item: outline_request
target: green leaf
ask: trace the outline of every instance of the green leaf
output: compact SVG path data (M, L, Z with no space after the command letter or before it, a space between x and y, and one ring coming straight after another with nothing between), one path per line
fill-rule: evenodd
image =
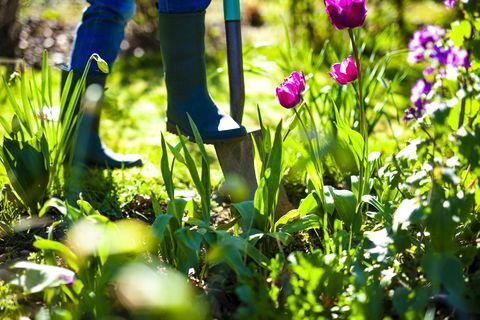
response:
M459 259L448 253L442 253L430 252L423 258L422 265L428 278L431 282L431 286L435 293L439 293L442 285L449 293L449 299L451 304L454 305L462 310L465 310L466 306L464 299L464 295L466 292L466 287L464 277L463 267Z
M55 252L63 257L70 268L77 272L79 268L79 259L68 247L61 243L56 241L44 239L37 237L33 245L37 248L43 250L50 250Z
M179 225L182 223L182 220L186 210L187 210L187 204L190 202L183 199L173 199L168 202L167 207L167 213L175 217ZM190 213L193 214L193 212Z
M356 207L357 203L356 198L354 193L348 190L338 190L330 186L325 186L326 192L326 198L333 198L336 211L340 219L348 226L353 228L353 230L358 231L361 226L362 218L356 214Z
M175 231L174 236L178 245L177 250L178 267L181 272L188 274L190 267L198 270L200 258L200 248L203 240L203 236L197 232L184 228Z
M402 201L397 209L394 214L393 221L393 230L395 231L405 229L410 225L412 219L415 215L420 209L420 205L418 199L406 199L402 200Z
M94 215L100 215L99 211L94 208L93 207L91 204L84 200L77 200L77 204L79 208L83 213L83 214L87 216Z
M207 259L209 263L213 265L221 263L225 263L235 272L238 277L243 278L251 278L253 272L246 266L245 266L243 257L240 250L227 245L223 242L219 242L210 249Z
M282 227L281 226L280 231L291 234L302 231L306 231L311 229L320 228L321 226L321 222L319 216L315 214L311 214L302 217L299 219L293 221L286 224Z
M57 198L51 198L46 202L38 213L39 217L42 217L48 210L52 208L57 210L60 213L65 216L67 215L67 207L64 201L61 200Z
M316 213L318 212L319 208L316 197L315 196L315 191L307 195L307 197L302 200L299 206L298 211L298 212L300 216L304 216L309 214Z
M158 241L163 242L164 239L166 235L169 225L170 221L174 218L172 215L168 214L164 214L157 216L157 217L151 227L152 228L152 232L155 237Z
M263 220L254 206L254 202L250 200L232 204L233 213L237 213L241 218L240 225L245 232L249 233L250 230L255 229L261 229Z
M52 288L57 287L63 284L71 284L75 277L75 273L70 270L61 267L37 264L25 261L21 261L14 264L11 268L25 270L25 273L12 281L13 284L23 287L24 292L28 294L40 292L48 288Z
M1 154L2 162L5 167L8 176L14 190L23 204L28 207L32 211L36 210L38 205L43 202L46 195L49 179L48 164L44 154L40 148L40 141L36 140L32 140L27 142L22 142L5 138Z
M221 240L221 243L227 246L231 246L243 252L251 258L258 264L263 267L267 267L269 262L265 255L251 244L248 240L239 237L233 236L227 236Z
M393 221L392 217L392 213L390 205L386 206L380 202L377 198L371 195L365 195L362 197L362 201L372 206L376 209L377 209L380 215L384 218L387 223L388 226L391 226Z
M462 20L464 21L456 21L451 24L451 30L449 34L450 38L456 47L463 47L465 40L471 38L472 34L472 26L470 22L466 20Z
M161 134L161 146L162 150L161 163L161 171L162 175L169 198L172 200L175 198L174 195L174 186L173 182L172 173L170 170L170 166L168 158L168 154L165 140L163 134Z
M285 225L289 223L299 219L301 217L299 211L299 209L293 209L295 210L291 210L282 216L276 221L275 226L275 230L276 230L280 227Z
M267 225L266 221L271 221L272 225L269 227L273 227L274 217L277 204L280 184L283 177L284 167L283 147L282 126L282 122L280 121L276 128L275 135L271 151L269 153L264 172L254 197L254 207L262 217L261 221L257 221L261 223L261 230L265 231Z

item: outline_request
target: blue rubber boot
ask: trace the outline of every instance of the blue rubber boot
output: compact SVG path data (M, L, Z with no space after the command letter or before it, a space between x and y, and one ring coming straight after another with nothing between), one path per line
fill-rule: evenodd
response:
M119 154L115 153L106 147L101 141L99 134L101 108L98 101L91 108L85 109L78 125L77 141L73 153L73 159L74 163L79 163L88 167L107 168L113 169L118 168L127 168L144 165L139 155L133 154ZM106 80L106 75L95 74L87 76L85 87L88 89L92 85L97 85L99 90L103 93ZM81 76L74 73L71 88L71 92L79 80ZM86 99L82 98L75 107L75 111L77 115ZM66 78L68 75L68 71L62 70L62 92Z
M218 108L210 96L207 88L206 75L204 38L205 34L205 11L193 13L179 14L159 14L159 35L164 68L168 99L167 116L167 131L177 133L177 126L182 134L193 140L194 138L187 114L192 118L198 129L204 143L210 144L240 139L246 135L246 129L237 123L228 115Z

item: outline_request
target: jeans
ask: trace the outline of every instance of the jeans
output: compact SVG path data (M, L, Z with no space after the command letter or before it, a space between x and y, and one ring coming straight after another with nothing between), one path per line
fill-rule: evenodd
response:
M127 23L134 15L135 11L135 0L86 0L91 5L83 12L82 20L77 29L72 51L71 55L70 68L77 73L82 73L91 54L95 53L99 54L101 58L105 60L111 68L120 50L120 45L124 37L124 30ZM158 0L158 9L159 13L190 13L205 10L212 0ZM90 69L90 73L101 73L95 63L93 62Z

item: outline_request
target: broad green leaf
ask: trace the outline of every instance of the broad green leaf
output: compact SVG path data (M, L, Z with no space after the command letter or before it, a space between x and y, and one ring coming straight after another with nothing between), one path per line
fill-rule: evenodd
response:
M320 228L322 223L321 224L321 220L319 216L315 214L311 214L301 217L301 218L288 223L279 229L280 231L291 234L302 231L306 231L312 229Z
M420 209L419 199L404 199L400 204L394 214L393 221L393 230L395 231L405 229L409 226L411 222L410 220L414 213Z
M229 236L221 241L226 245L230 245L239 250L240 250L251 258L258 264L263 267L267 267L269 262L265 255L245 239L239 237L233 236Z
M451 24L451 30L449 33L450 38L456 47L463 47L465 40L471 38L472 32L472 26L470 22L466 20L462 20L464 21L456 21Z
M44 201L49 181L48 165L39 145L40 141L33 140L26 142L21 142L5 138L1 153L2 162L5 167L8 176L14 190L23 204L27 206L32 211L36 210L37 206Z
M72 284L75 280L75 274L73 271L63 268L55 266L37 264L25 261L14 263L11 268L25 270L24 274L21 275L12 281L13 284L23 287L25 293L30 294L40 292L48 288L53 288L65 284Z
M38 213L39 217L42 217L48 210L52 208L57 210L60 213L65 216L67 215L67 207L64 201L61 200L57 198L51 198L46 202Z
M187 204L190 202L183 199L179 198L181 199L173 199L168 202L167 207L167 213L168 213L175 217L179 225L182 223L182 220L187 209Z
M152 232L154 236L158 241L162 242L167 234L170 221L174 218L172 215L168 214L164 214L157 216L154 222L151 227L152 228Z
M50 250L55 252L63 257L70 268L77 272L79 268L79 259L68 247L61 243L56 241L44 239L37 237L33 245L37 248L43 250Z
M302 200L301 201L298 210L298 212L300 216L304 216L309 214L316 213L318 212L319 208L314 192L308 194L307 197Z
M357 202L354 193L348 190L339 190L334 188L330 186L326 186L329 196L332 196L334 201L336 211L338 214L340 219L348 226L354 228L352 229L358 231L361 225L362 217L356 215L356 208Z
M177 251L178 267L181 272L188 274L190 268L198 269L199 265L200 257L200 249L203 239L202 235L194 231L190 230L186 228L182 228L175 231L174 236L176 240L177 245Z
M448 253L442 253L430 252L423 258L422 265L427 277L431 282L431 286L435 293L439 293L442 287L443 286L449 293L449 299L452 304L464 310L466 307L464 299L464 295L466 292L466 288L464 276L463 267L459 259Z
M301 216L298 209L295 209L291 210L282 216L276 221L275 226L275 230L276 230L280 227L296 220L300 218Z
M236 212L241 218L240 225L245 232L249 233L250 230L255 229L262 229L263 225L263 216L259 215L258 211L254 206L254 202L250 200L232 204L232 208L234 213Z
M95 215L100 215L99 211L94 208L93 207L91 204L86 201L82 200L77 200L77 204L79 208L86 216Z

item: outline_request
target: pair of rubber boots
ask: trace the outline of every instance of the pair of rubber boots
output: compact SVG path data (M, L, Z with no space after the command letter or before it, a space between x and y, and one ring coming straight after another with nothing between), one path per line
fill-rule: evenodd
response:
M246 130L218 108L211 98L207 89L206 76L204 35L205 37L205 11L191 14L161 14L159 18L159 34L167 91L167 131L177 134L177 126L181 133L192 139L194 137L187 114L193 119L204 142L208 144L238 139L246 135ZM143 165L139 155L124 155L113 153L102 144L99 134L100 108L98 102L95 108L85 111L80 121L78 129L77 147L74 151L74 158L82 158L82 162L88 166L92 166L104 168L125 168ZM103 90L107 76L95 74L87 76L86 88L95 83ZM74 74L74 82L80 80L80 75ZM64 80L69 72L64 71ZM81 108L79 102L77 109Z

